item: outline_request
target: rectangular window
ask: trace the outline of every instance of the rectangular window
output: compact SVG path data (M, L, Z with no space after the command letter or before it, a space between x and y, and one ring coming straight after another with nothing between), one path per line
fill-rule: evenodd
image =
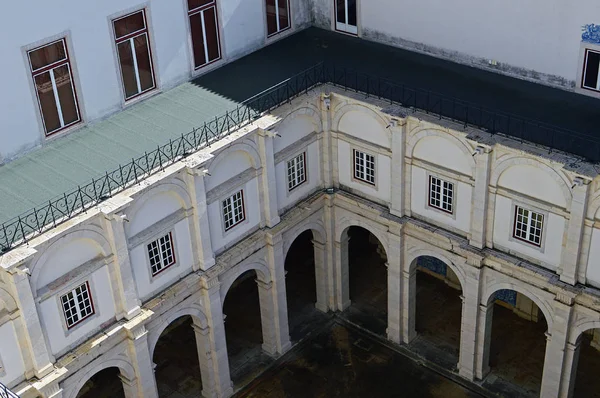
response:
M356 0L334 0L335 4L336 24L336 30L343 32L348 33L355 35L358 33L357 28L357 7Z
M584 69L582 87L590 89L600 91L600 52L596 52L591 50L586 50L584 65Z
M94 314L94 308L91 296L88 282L85 282L60 298L66 322L68 328L71 328L88 317Z
M541 247L542 232L544 215L523 208L519 206L515 206L515 213L514 236L516 238Z
M266 0L266 8L267 24L268 36L270 36L283 31L290 27L289 0Z
M81 121L68 53L65 38L27 52L38 101L46 136L56 132Z
M169 233L148 244L147 247L152 275L154 276L175 263L175 258L172 235L170 231Z
M131 99L143 93L155 88L155 83L149 39L149 37L144 9L117 19L113 21L114 30L117 49L121 72L123 86L125 94L125 100Z
M370 184L375 185L375 158L374 156L357 150L353 150L354 156L354 177L359 180L366 182Z
M216 0L188 0L188 15L190 23L194 60L194 65L196 69L211 63L221 58L218 29Z
M429 179L429 204L430 206L444 211L449 213L453 213L453 200L454 192L453 183L448 182L440 179L436 177L430 176Z
M304 152L299 155L295 157L287 162L288 189L290 191L296 187L300 185L306 181L306 171L305 154Z
M244 202L243 195L243 190L240 190L230 197L222 201L222 206L224 221L225 230L229 230L241 222L245 220Z

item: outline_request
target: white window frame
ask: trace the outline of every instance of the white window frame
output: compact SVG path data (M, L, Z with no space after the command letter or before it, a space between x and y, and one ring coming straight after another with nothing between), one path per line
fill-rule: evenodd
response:
M150 271L152 277L156 276L165 270L176 264L176 259L175 244L172 231L170 231L145 245L148 258L148 263ZM170 247L170 254L164 252L163 247L164 243L168 243ZM158 262L156 267L153 266L152 262L154 257L157 257ZM151 252L155 249L150 247L156 244L156 249L157 251L155 255ZM167 261L169 256L171 261ZM153 267L157 269L155 271Z
M600 70L598 74L596 80L596 87L592 87L586 86L584 84L586 77L588 65L588 57L590 52L600 54L600 50L590 48L586 48L585 51L583 63L583 68L581 82L581 88L598 92L600 92ZM600 69L600 64L598 68Z
M345 14L345 23L337 22L337 0L333 0L334 4L333 11L334 11L333 20L335 30L342 32L347 33L354 35L358 35L359 8L359 0L356 0L356 26L349 24L348 19L349 21L348 10L348 0L344 0Z
M232 195L222 200L221 201L221 207L223 219L223 223L224 231L228 231L241 223L246 219L245 215L245 211L244 196L243 189L241 189ZM236 200L240 199L239 200L240 206L236 206ZM228 218L228 213L230 215Z
M352 151L353 177L358 181L363 182L372 186L376 186L376 155L354 148ZM369 159L372 164L372 167L368 167L368 163ZM362 167L362 171L358 170Z
M429 175L428 190L428 206L449 214L454 214L454 199L456 196L456 191L454 183L433 175ZM433 197L433 193L439 195L439 204L436 204L437 199ZM445 203L449 208L444 207Z
M92 292L90 287L89 280L79 284L74 288L68 291L60 296L59 300L67 329L72 329L81 323L86 319L90 317L95 314L95 309L93 301ZM73 307L78 318L75 322L70 323L70 321L66 311L65 303L62 299L70 295L72 295L74 303L74 307ZM80 303L81 297L77 295L77 290L84 287L89 299L89 305L90 311L83 315L82 309L80 307Z
M542 212L532 210L524 206L516 204L514 207L513 234L513 238L540 248L542 247L544 235L544 225L546 217ZM524 222L519 220L519 210L521 210L525 213L521 216L525 218ZM533 233L531 230L532 227L539 231L539 234ZM532 225L538 222L540 223L539 227ZM538 241L534 238L538 236ZM520 236L520 234L524 234L524 236Z
M197 7L193 9L189 9L189 5L186 0L187 18L187 22L189 30L189 38L191 49L192 68L195 72L210 65L222 60L221 37L219 18L219 9L217 6L217 1L213 0L212 2ZM206 43L206 37L205 12L208 11L214 7L218 53L218 57L213 60L209 61L208 47L204 45L204 56L205 61L203 64L196 66L196 61L194 55L194 41L192 35L192 24L191 17L197 14L199 14L201 18L201 24L204 42Z
M287 180L288 191L291 191L303 184L307 181L306 160L306 152L302 152L286 162Z
M275 0L275 5L276 23L277 27L275 32L271 33L268 32L268 25L266 26L267 30L267 38L270 38L278 34L287 30L291 29L292 24L291 17L291 11L290 9L291 5L289 0ZM279 12L280 8L279 6L280 2L287 2L287 7L288 27L281 29L280 25L279 16ZM267 15L266 11L268 6L266 3L266 0L262 0L265 1L265 16Z

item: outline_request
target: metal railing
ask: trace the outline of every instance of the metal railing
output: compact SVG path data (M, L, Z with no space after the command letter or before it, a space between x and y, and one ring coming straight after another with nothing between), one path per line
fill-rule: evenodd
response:
M52 200L0 225L0 252L6 252L74 216L83 213L92 207L196 151L228 135L233 131L250 123L263 114L287 102L321 84L329 84L381 99L416 110L421 110L438 117L462 123L465 128L470 126L482 129L492 134L500 133L522 140L571 153L595 162L600 161L600 138L561 128L507 113L499 112L465 101L430 91L411 87L331 64L320 63L244 101L236 108L192 131L134 159L124 165L93 180L87 184Z
M19 396L6 387L4 384L0 383L0 398L19 398Z

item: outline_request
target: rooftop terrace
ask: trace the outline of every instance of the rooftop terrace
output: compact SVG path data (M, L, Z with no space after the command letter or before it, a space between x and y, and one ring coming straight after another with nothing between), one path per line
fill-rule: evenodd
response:
M0 249L6 251L20 243L25 235L38 234L61 219L74 215L81 206L88 207L143 177L156 168L197 148L210 139L217 139L232 126L236 125L316 84L330 82L457 120L495 132L500 132L583 156L594 162L600 161L600 133L595 130L600 114L600 101L580 95L445 61L439 59L314 28L310 28L198 78L122 111L105 120L58 139L14 161L0 167L0 223ZM286 82L249 102L244 101L282 82Z

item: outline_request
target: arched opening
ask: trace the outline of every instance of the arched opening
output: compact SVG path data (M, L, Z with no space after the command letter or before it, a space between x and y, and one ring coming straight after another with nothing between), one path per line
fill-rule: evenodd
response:
M381 242L370 232L363 227L353 226L348 228L342 239L342 251L347 246L347 253L349 297L352 306L345 312L350 320L380 335L385 335L387 326L387 255Z
M600 397L600 379L598 376L598 369L600 369L600 329L590 329L581 335L578 342L573 365L572 376L575 378L573 388L573 397Z
M493 377L486 377L485 384L514 390L514 394L539 396L541 385L545 355L546 343L547 322L542 312L534 302L526 296L513 290L507 290L496 291L490 299L486 312L486 323L491 330L486 332L485 348L489 351L488 361L490 373Z
M286 293L288 313L288 317L290 337L292 341L297 341L306 336L310 331L315 329L319 320L324 318L322 313L316 309L317 298L315 252L313 245L313 233L310 229L300 234L294 241L287 252L285 260L286 280Z
M462 310L462 289L458 277L446 263L432 256L420 256L415 261L416 271L416 306L415 329L419 337L412 342L413 349L425 356L448 368L454 369L459 358Z
M255 270L249 270L240 275L233 283L226 295L223 306L226 339L231 378L236 388L244 385L251 381L263 368L265 363L270 362L270 358L261 350L263 341L259 295L257 283L257 275Z
M116 367L109 367L93 375L83 386L79 391L76 397L79 398L93 398L104 397L125 398L125 394L122 382L120 378L120 370Z
M201 396L202 390L202 383L196 337L193 327L193 321L191 316L182 316L174 321L164 330L159 338L153 353L153 361L156 365L155 370L155 375L159 396Z

